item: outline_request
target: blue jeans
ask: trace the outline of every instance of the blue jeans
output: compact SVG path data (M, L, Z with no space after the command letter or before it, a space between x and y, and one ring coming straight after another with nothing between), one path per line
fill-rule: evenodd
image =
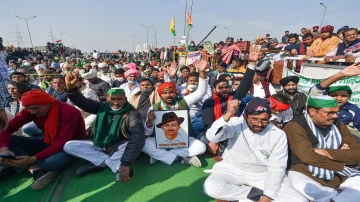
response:
M38 153L44 150L50 146L49 144L45 143L41 139L34 137L12 136L11 137L9 145L9 150L15 153L16 156L22 156L24 155L33 156ZM61 151L45 159L38 161L37 164L40 168L46 171L61 170L65 169L71 163L74 158L63 151Z
M22 129L23 133L24 133L30 136L34 137L38 137L43 135L43 131L37 127L37 126L34 122L30 122L30 123L24 125Z

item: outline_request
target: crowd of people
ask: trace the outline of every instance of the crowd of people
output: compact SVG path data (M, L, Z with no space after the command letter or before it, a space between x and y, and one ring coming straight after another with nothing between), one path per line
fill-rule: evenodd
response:
M214 44L214 56L203 47L192 42L187 51L201 51L201 59L186 66L179 66L176 55L177 47L156 49L146 53L128 53L119 51L111 57L102 56L97 50L90 54L65 55L54 52L50 56L20 57L16 60L7 59L8 51L0 42L0 91L1 97L0 118L0 174L14 167L18 172L26 170L32 174L34 181L30 188L40 190L47 186L61 170L68 168L75 159L83 159L90 162L76 170L76 175L81 177L110 168L113 173L119 175L119 180L125 182L132 179L132 165L142 151L149 156L149 165L162 162L168 165L179 163L201 167L201 155L208 153L217 161L212 169L205 172L211 173L204 183L204 193L219 201L360 201L360 195L360 146L352 132L360 130L360 112L357 106L349 102L353 90L348 86L332 85L341 79L360 75L360 42L357 29L344 26L335 34L333 26L315 27L311 30L303 28L300 34L290 34L287 30L280 43L276 38L258 36L251 44L248 52L240 50L231 37ZM323 58L323 63L332 64L344 58L342 70L317 84L306 93L298 91L299 76L290 76L280 79L281 90L274 88L268 75L272 68L271 54L304 55L297 65L296 71L311 57ZM187 110L189 147L165 149L158 148L154 134L155 127L156 111L167 111L166 123L184 121L173 112L177 110Z

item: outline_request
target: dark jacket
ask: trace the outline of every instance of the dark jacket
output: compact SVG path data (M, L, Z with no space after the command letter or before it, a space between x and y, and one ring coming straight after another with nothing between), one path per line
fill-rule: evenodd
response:
M123 138L119 140L119 144L117 145L127 142L127 145L121 159L121 166L129 166L137 157L141 151L145 143L145 138L144 127L139 113L131 105L131 109L125 116L121 121L120 125ZM76 106L89 113L93 114L97 114L102 104L106 104L106 102L100 102L85 98L78 89L73 89L75 90L67 91L68 96L71 102Z
M351 103L347 102L340 108L339 115L339 119L346 125L350 125L348 124L352 123L353 127L360 131L360 109L355 105Z
M293 117L302 115L303 112L306 108L307 97L304 93L298 92L297 91L293 98L291 102L291 107L293 111L294 115L295 116ZM281 91L277 93L280 94L282 94L291 99L289 95L286 92L282 91Z
M347 127L340 121L336 120L334 124L338 129L342 137L341 148L345 143L351 148L347 150L335 149L326 149L327 153L328 151L333 158L332 160L324 156L317 154L314 150L318 144L318 140L311 130L304 116L303 115L295 118L285 126L284 131L287 136L290 150L289 155L289 162L291 166L290 170L299 172L305 175L323 185L328 187L337 188L348 178L336 174L333 180L326 180L313 176L306 165L310 165L335 171L343 171L345 165L352 167L357 165L360 161L360 145L355 139L354 135L352 135Z

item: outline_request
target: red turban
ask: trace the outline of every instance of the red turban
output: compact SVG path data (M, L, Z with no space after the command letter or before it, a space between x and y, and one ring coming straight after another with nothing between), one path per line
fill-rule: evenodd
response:
M44 142L50 144L54 144L55 142L57 132L58 124L58 112L59 114L58 106L54 97L43 91L38 89L34 90L32 90L27 92L23 94L21 98L22 104L25 107L33 105L51 105L50 109L47 116L45 123L44 130L45 135L44 136Z
M272 97L269 98L270 104L270 108L273 110L280 112L288 110L291 106L290 104L286 104L282 103L274 98Z
M163 90L172 90L176 92L177 94L177 91L176 84L172 82L166 82L164 83L158 87L157 91L159 95L161 95Z
M334 27L330 25L328 25L321 28L321 33L327 32L332 33L333 33L334 29Z
M157 77L159 80L164 78L161 77L163 77L165 72L163 71L162 71L158 73Z

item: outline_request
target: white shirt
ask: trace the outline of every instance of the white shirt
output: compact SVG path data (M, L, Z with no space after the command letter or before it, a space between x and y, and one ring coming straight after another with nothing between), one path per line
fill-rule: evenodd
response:
M254 91L253 96L256 97L265 98L266 96L265 91L261 83L261 82L258 84L253 84L254 88ZM270 83L269 86L269 91L271 95L276 94L276 92L274 88Z
M93 55L94 58L97 59L99 58L99 53L98 52L94 52Z
M183 97L183 98L186 102L188 106L192 106L195 103L201 100L202 97L204 97L207 91L206 88L207 90L208 79L205 79L199 78L198 89L194 92L188 95ZM148 136L152 134L154 129L154 127L155 123L151 128L146 127L147 117L146 120L144 123L145 135ZM148 114L152 109L153 111L153 106L151 106L148 111ZM188 121L191 122L191 120ZM190 122L189 124L191 124Z
M248 127L246 122L242 116L240 117L232 117L227 123L222 116L213 123L210 129L206 131L206 136L209 141L217 143L228 139L228 145L223 154L223 160L233 169L253 173L267 173L264 185L264 194L272 198L275 198L281 186L286 171L288 155L288 147L286 134L274 125L270 124L260 133L253 133Z
M126 97L129 99L130 99L131 95L133 95L140 91L139 84L137 83L134 85L132 89L131 90L128 83L125 83L123 84L118 88L124 89Z

